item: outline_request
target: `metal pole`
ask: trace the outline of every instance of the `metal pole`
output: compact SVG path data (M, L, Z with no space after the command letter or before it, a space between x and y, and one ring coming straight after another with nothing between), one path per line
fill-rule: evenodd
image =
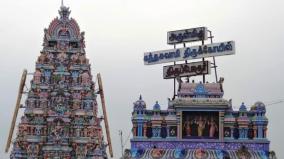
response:
M205 83L205 74L203 74L203 83ZM204 39L202 39L202 45L204 45ZM206 58L202 58L203 64L205 60L205 59Z
M124 155L123 149L124 151L123 140L123 135L122 130L119 130L120 139L121 145L121 149L122 159Z
M174 92L173 99L175 99L176 93L176 78L174 78ZM174 44L174 49L176 49L176 44ZM176 65L176 62L174 60L174 65Z
M217 69L215 68L217 68L215 60L215 57L213 56L214 69L215 73L215 79L217 84L218 79L217 74Z
M213 61L214 67L213 65L215 73L215 76L216 84L218 80L217 69L215 58L213 55ZM209 36L211 43L212 45L213 41L212 31L208 30L209 34L210 32L210 38Z

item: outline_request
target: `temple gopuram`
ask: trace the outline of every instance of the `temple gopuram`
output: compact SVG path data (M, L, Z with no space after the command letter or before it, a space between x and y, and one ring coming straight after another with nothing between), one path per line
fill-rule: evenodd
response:
M10 159L104 159L108 158L106 151L107 146L111 147L110 139L108 133L108 144L104 142L101 121L107 122L106 114L104 109L104 116L98 118L98 110L97 95L101 96L102 104L104 107L104 101L100 75L98 75L98 84L100 88L96 88L91 73L91 66L86 56L85 49L84 32L80 32L80 29L77 23L73 18L69 18L70 12L69 8L62 4L59 11L60 16L54 19L50 24L48 28L44 30L43 48L36 62L34 73L28 73L24 71L20 87L18 100L16 106L6 150L7 153L11 142L13 147L10 153ZM21 94L24 93L23 88L27 74L33 76L30 82L30 88L26 93L27 97L24 104L20 104L21 98ZM15 139L11 141L19 107L24 108L24 113L20 120ZM106 130L109 134L108 125L106 122ZM110 155L113 155L110 148Z
M235 54L235 45L234 41L218 43L213 43L211 32L204 27L190 29L168 32L168 44L174 45L174 49L151 52L144 53L144 63L147 65L174 62L174 65L164 66L163 70L164 74L164 79L174 79L174 95L171 100L169 97L167 106L162 106L157 102L147 107L146 103L141 96L134 104L132 113L133 137L131 140L131 149L125 152L125 158L162 159L268 159L271 155L269 146L270 142L267 138L267 130L268 120L265 115L266 111L265 104L259 101L248 106L241 102L238 111L232 104L232 100L224 99L224 91L223 86L224 78L217 78L215 56L230 55ZM205 82L205 76L211 73L211 68L215 69L216 82ZM197 82L189 80L192 76L203 76L203 80ZM202 41L202 45L197 46L187 44L193 42ZM196 60L200 58L203 61L189 63L190 60ZM183 47L177 49L177 44L183 44ZM205 41L210 38L211 42L205 44ZM205 60L214 57L210 62ZM167 108L164 111L161 107ZM210 32L210 36L206 35Z

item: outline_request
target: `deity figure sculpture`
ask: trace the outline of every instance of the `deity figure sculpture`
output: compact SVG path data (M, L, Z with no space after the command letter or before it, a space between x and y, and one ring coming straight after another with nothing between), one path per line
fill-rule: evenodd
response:
M217 130L218 129L216 124L213 118L212 118L210 122L210 134L209 132L210 136L208 137L213 138L215 135L215 133Z
M191 128L191 120L190 122L189 117L187 117L186 121L184 123L183 127L185 131L185 135L187 136L191 136L192 131Z
M90 82L90 77L88 73L86 72L85 72L81 75L82 81L83 86L84 85L88 85Z
M62 53L58 54L57 58L58 58L60 62L64 62L64 60L65 60L67 56L65 52L60 52Z
M74 54L71 56L71 58L72 62L75 63L79 63L79 58L80 54L78 53Z
M38 58L38 63L43 64L48 61L46 61L47 59L47 57L45 53L41 53L41 54Z
M36 72L34 74L34 84L40 84L41 82L41 78L42 74L40 70L36 70Z
M78 82L79 72L77 71L72 71L72 79L73 83L77 84Z
M204 121L203 121L201 116L200 116L197 122L198 126L198 135L200 138L203 134L203 129L205 128L205 124Z
M73 106L72 106L74 110L80 109L80 103L75 101L73 102Z
M54 140L55 142L59 142L60 141L63 134L64 134L63 127L64 126L61 126L59 122L57 124L52 131L52 136L53 134Z
M48 53L47 56L46 56L48 61L53 61L54 57L53 53Z
M96 132L95 129L91 128L89 128L88 131L88 137L95 137L96 136Z
M81 136L80 133L81 130L77 128L75 131L76 136L75 134L76 137L80 137Z
M51 70L45 70L44 73L44 80L46 84L50 83L51 74Z
M209 133L210 129L210 122L209 117L204 117L204 121L205 125L203 131L203 136L208 137L210 136L210 131Z
M27 147L27 152L30 156L34 156L38 154L39 152L39 145L31 144L30 143Z
M88 61L84 55L83 55L79 56L80 65L81 64L88 64Z
M81 32L80 36L81 34L81 41L80 39L82 47L85 47L85 32Z

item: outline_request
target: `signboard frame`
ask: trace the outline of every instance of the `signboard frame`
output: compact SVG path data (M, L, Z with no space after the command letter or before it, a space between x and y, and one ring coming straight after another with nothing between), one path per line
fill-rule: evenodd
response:
M184 61L189 60L198 59L218 56L231 55L235 54L235 42L233 41L225 41L227 42L215 43L207 44L203 45L193 46L175 49L164 50L160 51L148 52L144 53L144 63L145 65L149 65L165 63L180 61Z
M206 27L196 27L198 28L182 29L184 30L168 31L167 34L167 43L170 45L178 44L182 43L198 41L206 40L208 39L208 35L207 32L208 32Z
M180 64L164 66L163 69L163 78L166 79L170 79L180 77L189 77L201 75L207 75L211 73L211 62L209 61L198 61L200 62L196 62Z

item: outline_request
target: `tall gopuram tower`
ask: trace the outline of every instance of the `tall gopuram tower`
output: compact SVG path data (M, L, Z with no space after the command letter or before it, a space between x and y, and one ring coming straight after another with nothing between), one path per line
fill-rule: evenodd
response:
M69 18L70 10L66 6L62 5L59 11L60 16L54 19L50 24L48 28L44 30L43 48L36 62L36 66L33 78L30 82L31 86L24 104L20 106L24 109L24 115L21 117L17 132L16 137L13 141L13 148L10 155L10 159L103 159L107 158L106 149L107 144L104 143L101 122L104 119L97 116L98 108L96 97L98 92L95 87L91 73L91 67L89 61L86 57L85 50L84 32L80 32L80 29L77 23L73 18Z

